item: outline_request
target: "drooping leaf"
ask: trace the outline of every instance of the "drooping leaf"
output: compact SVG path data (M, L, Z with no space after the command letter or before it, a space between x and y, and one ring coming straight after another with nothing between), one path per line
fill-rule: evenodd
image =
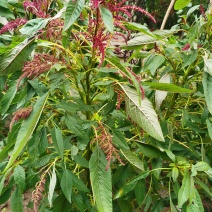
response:
M146 98L142 99L140 104L138 93L137 95L136 91L127 86L121 86L124 91L126 95L125 99L126 105L126 111L130 118L136 123L143 129L151 136L160 141L164 141L163 133L162 132L156 113L150 101Z
M109 167L106 171L107 161L104 154L102 150L97 146L92 154L89 162L90 176L92 189L94 198L98 211L103 212L112 212L112 186L111 171Z
M129 149L129 147L126 140L125 135L121 132L117 130L113 130L112 136L113 142L114 144L119 146L120 148L125 149Z
M34 34L39 31L39 30L44 28L47 24L50 19L48 18L38 18L30 20L19 30L22 34L27 35L29 36Z
M165 83L157 82L144 82L141 84L146 85L148 85L151 89L155 90L159 90L166 91L172 93L190 93L194 91L188 89L177 86L177 85Z
M71 201L72 187L72 172L70 170L66 169L63 172L60 184L63 192L65 196L70 203L73 201Z
M10 204L12 211L21 212L23 212L23 205L22 194L22 190L18 188L17 187L11 196Z
M9 74L16 71L21 69L24 63L27 59L34 48L35 47L35 43L34 41L35 37L30 37L32 38L27 38L10 51L4 55L1 55L0 58L1 63L0 64L0 74Z
M48 200L51 208L52 206L53 194L55 189L57 178L56 179L55 167L53 167L52 176L51 174L50 180L49 189L48 196Z
M85 0L77 0L75 1L69 0L66 10L65 14L64 31L68 30L71 26L76 20L80 15L80 13L81 13L85 3Z
M187 6L191 1L192 0L177 0L174 5L174 9L176 10L180 10Z
M64 145L63 138L61 130L58 127L54 127L51 131L52 140L54 145L57 152L61 157L62 158L63 158L64 152Z
M104 22L105 26L109 32L113 32L113 17L111 12L107 8L103 7L100 6L100 11L103 22Z
M4 115L7 111L9 109L10 105L12 102L16 94L17 90L17 81L14 81L13 84L8 90L3 97L1 103L1 114Z
M143 171L144 171L144 165L142 161L134 154L132 153L128 150L121 150L121 152L128 161L139 169Z
M29 117L25 120L23 121L18 134L14 149L12 153L8 163L5 169L4 168L4 172L11 166L18 156L25 146L27 142L33 133L36 127L39 120L44 107L48 97L48 93L39 98L33 108L32 112Z
M25 171L23 167L19 165L14 169L14 178L16 185L17 183L18 188L19 188L23 191L24 191L26 186L25 179Z
M181 188L180 189L178 193L178 206L181 208L185 202L189 199L190 195L190 191L191 179L190 175L187 169L186 168L184 175Z
M203 85L204 92L206 104L210 113L212 114L212 76L209 76L211 75L205 72L203 75L202 83Z

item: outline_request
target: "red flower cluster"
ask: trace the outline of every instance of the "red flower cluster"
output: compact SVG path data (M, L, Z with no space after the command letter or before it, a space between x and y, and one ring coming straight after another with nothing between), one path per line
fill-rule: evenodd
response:
M24 119L28 118L32 111L33 107L31 106L30 106L26 108L22 108L16 111L13 115L13 117L10 123L9 130L10 132L15 121L17 121L21 119L21 118Z
M30 1L24 1L23 4L25 10L32 13L33 14L40 18L44 18L48 17L48 11L49 1L47 0L33 0L32 2Z
M44 54L39 54L39 53L35 55L33 60L25 63L24 67L22 71L23 73L20 77L18 81L17 86L18 87L22 79L26 77L31 79L35 79L37 77L41 74L47 71L51 68L52 65L59 62L59 60L52 55Z
M190 49L190 44L186 44L182 49L184 51L186 51Z
M120 163L120 164L124 165L118 153L118 151L113 145L112 141L112 137L110 133L108 132L107 128L104 127L102 123L99 123L99 125L96 129L97 134L95 139L93 139L92 143L95 142L97 142L100 146L104 153L105 153L107 161L108 161L106 168L107 171L110 166L111 160L111 159L116 158Z
M4 26L1 28L0 33L1 34L2 34L9 31L10 30L14 30L18 27L25 24L27 21L27 19L23 18L16 18L18 19L9 22Z

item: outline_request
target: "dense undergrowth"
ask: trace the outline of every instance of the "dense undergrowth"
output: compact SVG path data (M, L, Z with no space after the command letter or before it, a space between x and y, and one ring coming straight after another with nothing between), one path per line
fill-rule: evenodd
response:
M211 43L212 7L205 8L201 5L190 5L181 16L181 22L168 30L158 30L150 31L147 26L132 22L133 11L149 18L154 25L156 19L145 10L126 1L110 0L41 1L37 0L28 1L2 0L0 8L2 12L0 34L0 110L1 114L0 125L0 194L0 204L10 201L12 211L23 211L23 193L31 191L33 203L28 205L35 211L98 211L102 212L119 211L149 211L153 212L170 211L200 212L212 210L211 200L212 196L212 170L211 166L212 156L212 60ZM175 10L184 9L190 1L177 0L175 4Z

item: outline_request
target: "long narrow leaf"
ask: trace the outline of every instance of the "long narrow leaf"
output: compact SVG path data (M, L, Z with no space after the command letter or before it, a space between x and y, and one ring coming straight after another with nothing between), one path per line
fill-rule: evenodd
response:
M130 118L135 122L151 136L160 141L164 141L163 133L162 132L156 113L150 101L146 98L143 99L140 104L138 93L137 95L136 91L127 86L121 86L124 91L126 95L125 101L126 103L126 111Z
M68 30L71 26L76 20L79 17L82 10L84 6L85 2L85 0L78 0L74 1L70 0L68 3L67 8L65 14L65 20L64 27L64 31Z
M39 98L33 108L33 110L30 116L24 121L23 122L20 128L15 145L14 149L12 153L9 161L5 169L4 168L4 172L11 166L18 156L25 146L27 142L33 133L36 127L39 120L44 107L48 97L48 93Z
M94 199L96 203L97 208L99 212L112 212L112 187L111 176L111 172L110 168L106 171L107 161L104 154L101 149L97 146L92 155L89 164L90 172L91 184L93 192Z

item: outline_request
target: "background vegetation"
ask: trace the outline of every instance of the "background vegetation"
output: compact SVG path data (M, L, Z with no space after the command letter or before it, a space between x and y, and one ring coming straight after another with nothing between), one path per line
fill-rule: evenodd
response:
M57 0L47 1L32 0L34 1L2 0L0 7L0 110L1 114L0 125L0 202L2 210L8 200L12 211L83 211L117 212L146 211L156 212L167 211L200 212L212 210L212 170L211 165L212 151L212 70L211 39L212 7L205 2L177 0L166 24L166 30L159 30L166 10L170 2L166 1L138 1L136 7L132 2L111 0L95 1L76 0L64 1ZM26 192L33 200L27 205L23 204Z

